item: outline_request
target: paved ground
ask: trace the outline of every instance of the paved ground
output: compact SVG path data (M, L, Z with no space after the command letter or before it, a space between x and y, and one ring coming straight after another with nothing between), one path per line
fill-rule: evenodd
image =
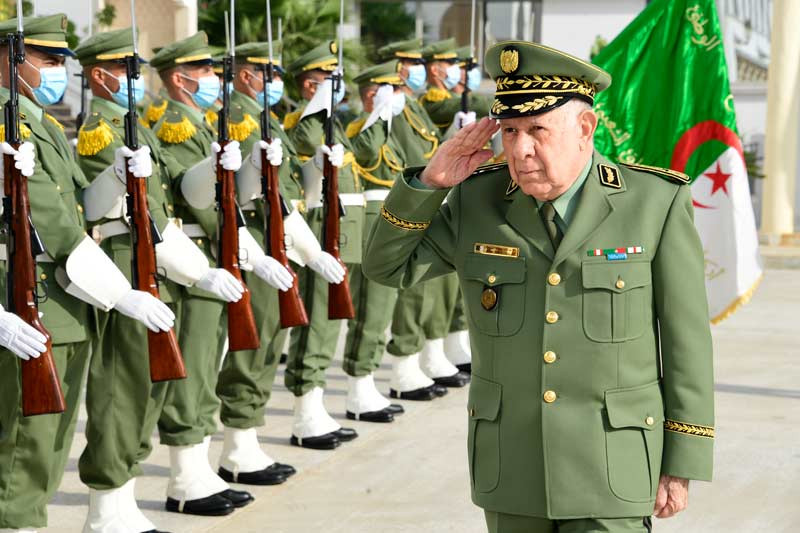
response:
M243 532L305 533L314 531L359 533L484 532L482 513L469 502L466 451L465 389L430 404L406 404L407 413L391 426L354 423L362 437L334 452L313 452L288 446L292 399L280 385L268 414L268 426L260 432L261 440L271 455L298 467L299 473L282 487L255 489L256 503L221 519L191 518L161 511L168 474L167 448L157 445L136 488L142 507L162 531L183 532ZM716 482L692 484L689 510L677 518L655 524L657 533L800 532L800 360L800 270L769 270L752 302L714 330L717 392ZM53 504L49 507L51 527L42 531L49 533L79 532L86 512L87 494L77 477L77 457L84 444L82 434L77 436L66 476ZM335 417L344 419L345 378L339 367L331 371L326 404ZM388 390L388 369L382 368L377 379L380 389ZM222 446L219 437L212 442L211 452L214 462Z

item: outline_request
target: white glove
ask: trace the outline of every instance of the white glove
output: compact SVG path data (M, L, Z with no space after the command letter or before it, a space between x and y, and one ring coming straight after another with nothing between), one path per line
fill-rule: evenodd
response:
M134 151L126 146L123 146L115 150L114 170L117 177L124 182L126 179L126 171L125 162L127 157L128 164L128 168L135 177L140 178L147 178L152 176L152 163L150 155L150 147L146 145Z
M260 278L272 287L285 292L289 290L293 284L293 276L284 266L272 257L265 255L252 262L253 272Z
M261 154L262 150L266 150L266 157L270 164L277 167L281 165L283 158L282 140L278 138L274 138L271 143L261 140L255 143L252 149L251 156L252 165L259 170L262 170L262 161Z
M373 109L379 110L385 107L391 107L393 99L394 92L394 88L390 85L382 85L376 92L373 102Z
M324 144L318 147L317 147L314 159L314 164L321 170L323 169L324 157L328 156L331 163L334 167L341 168L344 162L344 148L342 144L338 143L330 147Z
M459 111L454 114L454 122L459 129L471 124L476 121L476 113L473 111L465 112Z
M224 169L232 171L237 171L241 168L242 162L242 156L238 141L230 141L225 147L220 160ZM211 149L214 155L212 159L215 169L217 159L216 155L221 151L220 145L216 142L211 142Z
M244 292L243 286L234 276L224 269L216 268L211 268L201 279L196 282L195 286L211 293L223 300L227 302L236 302L241 299Z
M3 346L23 360L28 360L31 358L38 358L46 349L45 345L47 338L40 332L25 322L15 314L5 311L0 305L0 346Z
M124 315L134 319L142 323L150 330L154 332L165 331L169 331L174 325L175 315L169 307L157 298L146 292L132 289L120 299L113 308Z
M341 263L328 253L323 251L313 260L308 262L308 267L319 274L329 283L341 283L345 277L345 270Z
M30 142L25 141L21 145L16 151L8 142L1 142L0 147L3 154L14 155L15 167L21 171L22 175L29 177L34 173L35 157L34 145ZM0 179L4 179L4 165L0 165Z

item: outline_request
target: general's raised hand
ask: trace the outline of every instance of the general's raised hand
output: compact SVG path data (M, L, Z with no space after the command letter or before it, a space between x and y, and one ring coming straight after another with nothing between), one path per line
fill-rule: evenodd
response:
M468 177L482 164L488 160L494 155L492 151L484 148L493 135L498 131L500 127L496 120L486 117L461 129L450 139L441 145L420 176L420 180L429 187L438 189L452 187L462 182Z

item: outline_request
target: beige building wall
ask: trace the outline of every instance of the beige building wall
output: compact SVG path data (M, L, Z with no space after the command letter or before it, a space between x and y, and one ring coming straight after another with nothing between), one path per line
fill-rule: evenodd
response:
M197 32L197 0L135 0L137 24L139 32L140 55L147 60L153 55L153 48L162 46L190 36ZM109 5L115 5L117 15L111 29L123 28L131 25L130 0L98 0L99 8ZM144 69L149 90L155 94L160 88L161 84L157 77L148 69Z

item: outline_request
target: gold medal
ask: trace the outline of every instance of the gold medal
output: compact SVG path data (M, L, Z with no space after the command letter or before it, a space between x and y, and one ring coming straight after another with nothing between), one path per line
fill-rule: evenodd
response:
M492 310L496 306L497 302L497 293L494 289L490 288L486 288L483 292L481 296L481 303L484 309L488 311Z

